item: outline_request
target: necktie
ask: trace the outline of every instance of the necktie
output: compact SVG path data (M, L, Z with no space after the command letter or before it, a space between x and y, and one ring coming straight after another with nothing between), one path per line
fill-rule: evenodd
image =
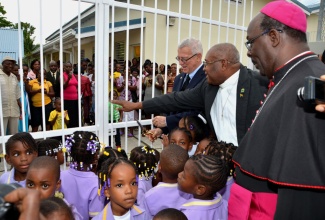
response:
M188 74L187 73L185 81L181 89L181 91L184 91L187 87L190 81L190 78Z
M56 73L57 72L53 73L53 77L56 81Z

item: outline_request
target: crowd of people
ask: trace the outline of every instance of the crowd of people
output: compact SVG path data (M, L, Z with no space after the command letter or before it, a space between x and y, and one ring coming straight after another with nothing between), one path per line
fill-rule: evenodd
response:
M308 47L306 35L307 23L305 14L298 6L286 1L274 1L265 5L249 24L247 31L247 55L260 72L253 71L241 64L238 49L230 43L222 43L212 46L204 56L201 42L192 38L186 39L179 44L176 58L184 72L175 77L172 92L151 98L159 90L164 79L163 74L152 73L152 61L146 60L143 66L143 85L139 86L138 79L140 68L135 59L129 64L130 70L122 72L119 64L114 64L114 73L109 85L110 97L109 108L114 110L109 117L115 122L135 118L138 109L144 109L145 115L156 114L152 121L155 128L144 133L152 142L161 137L163 145L161 152L147 146L134 147L129 156L118 144L118 136L115 140L117 147L101 146L100 141L93 132L77 131L66 137L63 146L56 140L50 143L46 140L36 143L30 134L25 132L14 134L6 143L6 161L14 168L0 176L0 183L17 183L24 187L8 194L4 199L10 203L22 200L21 213L40 219L53 215L61 215L69 219L200 219L325 219L325 213L322 208L325 201L324 153L325 104L306 102L297 96L297 90L304 86L306 76L324 79L325 65ZM70 169L60 172L60 165L64 152L71 157ZM65 76L65 86L73 86L76 76L68 72ZM52 204L61 208L47 209L45 204ZM145 91L140 99L138 90L142 87ZM33 73L37 76L41 74L34 65ZM38 201L29 206L26 201ZM20 96L13 100L19 105ZM125 90L127 78L129 91ZM59 201L53 197L64 198Z

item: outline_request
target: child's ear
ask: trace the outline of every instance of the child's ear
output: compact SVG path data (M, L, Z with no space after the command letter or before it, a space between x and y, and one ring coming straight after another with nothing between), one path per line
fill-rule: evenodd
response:
M6 162L10 165L12 165L11 162L10 157L7 153L5 156L5 158Z
M162 173L161 172L161 165L162 164L158 163L158 172Z
M60 178L56 184L56 190L59 190L61 186L61 180Z
M201 196L205 194L206 190L206 186L199 184L195 186L195 191L196 195L197 195Z
M107 187L104 189L104 193L105 197L107 197L109 200L110 196L109 189Z

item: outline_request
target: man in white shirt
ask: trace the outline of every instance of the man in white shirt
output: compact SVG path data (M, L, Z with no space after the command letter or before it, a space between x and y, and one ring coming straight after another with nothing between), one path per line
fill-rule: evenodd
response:
M150 113L179 111L191 109L204 111L210 129L214 131L218 140L230 143L238 144L244 136L251 124L261 103L264 99L267 88L268 82L267 78L260 76L259 74L248 69L239 62L239 53L234 45L227 43L214 45L208 52L203 63L206 76L206 80L193 89L180 92L176 92L155 98L141 103L114 102L123 106L123 111L128 111L141 108Z
M20 98L21 96L19 83L16 76L12 73L13 67L16 62L15 60L8 56L3 58L2 62L3 70L0 69L0 76L1 98L2 104L3 126L4 124L3 131L6 135L8 127L8 134L11 135L18 133L18 121L21 114L21 105ZM1 135L3 130L0 130Z

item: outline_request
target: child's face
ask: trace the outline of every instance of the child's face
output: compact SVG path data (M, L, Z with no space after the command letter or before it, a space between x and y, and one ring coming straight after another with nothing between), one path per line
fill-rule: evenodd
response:
M178 174L178 180L177 178L178 184L178 186L181 191L191 194L194 194L194 190L196 185L197 185L197 181L195 180L193 172L195 169L192 160L188 160L185 165L184 168L184 170Z
M61 112L61 101L60 100L56 100L55 103L55 107L56 111Z
M182 131L179 131L177 130L173 132L170 137L170 144L175 144L180 146L184 149L188 151L192 146L192 145L189 140L188 136Z
M37 157L37 152L27 147L20 141L16 141L11 147L9 152L7 153L5 157L7 162L8 163L14 167L16 172L18 172L22 174L26 174L28 170L30 164L33 160L33 159Z
M117 100L118 96L116 92L114 92L113 95L113 100Z
M58 151L56 156L58 156L56 158L60 165L62 165L64 162L64 155L61 149L60 151Z
M57 180L55 176L52 171L46 168L42 168L36 169L37 168L33 168L28 171L26 178L26 188L34 189L39 191L41 194L41 199L46 199L54 196L55 192L55 191L59 189L61 184L61 180Z
M109 198L111 202L112 211L114 215L120 216L125 214L134 204L137 197L138 186L136 180L136 174L134 168L129 165L130 164L125 164L121 163L114 167L111 173L110 183L110 187L105 190L105 196Z
M198 145L196 150L195 155L199 154L203 154L207 146L210 142L209 139L205 138L201 140Z

